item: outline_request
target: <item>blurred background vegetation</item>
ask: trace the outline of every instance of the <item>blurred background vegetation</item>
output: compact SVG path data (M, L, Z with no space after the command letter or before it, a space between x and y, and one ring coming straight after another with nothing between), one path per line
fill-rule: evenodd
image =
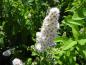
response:
M18 58L20 58L25 64L26 65L86 65L86 0L0 0L0 65L12 65L12 60L17 57ZM36 34L36 32L38 32L40 27L41 27L43 20L47 14L49 10L52 7L56 7L60 9L60 16L59 21L60 25L60 29L57 33L58 37L54 40L57 44L57 46L53 48L50 48L50 50L46 50L45 52L41 53L36 52L34 49ZM4 51L12 49L11 50L11 55L9 56L4 56L3 53Z

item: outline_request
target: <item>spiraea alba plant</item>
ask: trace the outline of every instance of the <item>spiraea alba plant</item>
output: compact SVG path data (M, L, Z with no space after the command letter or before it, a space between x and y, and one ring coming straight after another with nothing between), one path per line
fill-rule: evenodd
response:
M58 21L59 17L60 13L59 15L60 12L58 8L54 7L55 8L51 8L48 14L43 21L42 28L41 26L40 32L37 32L36 35L36 43L35 48L39 51L43 51L49 47L57 45L53 42L53 40L57 35L57 31L59 28L59 22Z

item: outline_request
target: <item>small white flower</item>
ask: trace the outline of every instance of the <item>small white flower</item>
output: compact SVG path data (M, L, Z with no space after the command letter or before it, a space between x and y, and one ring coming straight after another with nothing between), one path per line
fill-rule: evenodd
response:
M37 43L36 46L35 46L38 51L42 51L42 45L39 43Z
M19 58L15 58L12 62L13 65L24 65L24 64Z
M12 48L7 50L2 53L3 56L9 56L13 53L14 53L15 48Z

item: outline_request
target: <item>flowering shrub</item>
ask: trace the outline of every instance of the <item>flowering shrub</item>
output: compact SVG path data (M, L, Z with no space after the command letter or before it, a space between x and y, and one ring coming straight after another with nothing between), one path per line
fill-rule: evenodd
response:
M18 61L17 65L20 64L24 63L26 65L85 65L86 63L86 4L86 0L1 0L0 3L0 65L15 65L17 61ZM15 59L17 59L18 60L14 62ZM37 51L42 51L40 52ZM39 29L40 27L40 31ZM56 8L53 8L54 7ZM49 50L46 50L47 49Z

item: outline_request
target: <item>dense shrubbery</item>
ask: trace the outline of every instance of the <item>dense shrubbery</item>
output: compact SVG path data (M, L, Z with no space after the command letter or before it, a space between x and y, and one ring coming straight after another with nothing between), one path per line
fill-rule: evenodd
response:
M10 65L13 59L16 58L16 57L21 59L25 64L26 65L85 65L86 63L86 4L86 0L58 0L60 1L54 0L18 0L1 0L0 3L0 65ZM36 36L36 32L38 32L40 27L41 27L43 20L48 12L48 10L52 7L58 7L60 10L60 17L59 21L60 25L60 29L57 33L58 37L53 40L57 43L57 46L53 48L50 48L44 52L38 53L34 48ZM9 50L10 50L11 54L10 56L4 56L2 55L4 51Z

